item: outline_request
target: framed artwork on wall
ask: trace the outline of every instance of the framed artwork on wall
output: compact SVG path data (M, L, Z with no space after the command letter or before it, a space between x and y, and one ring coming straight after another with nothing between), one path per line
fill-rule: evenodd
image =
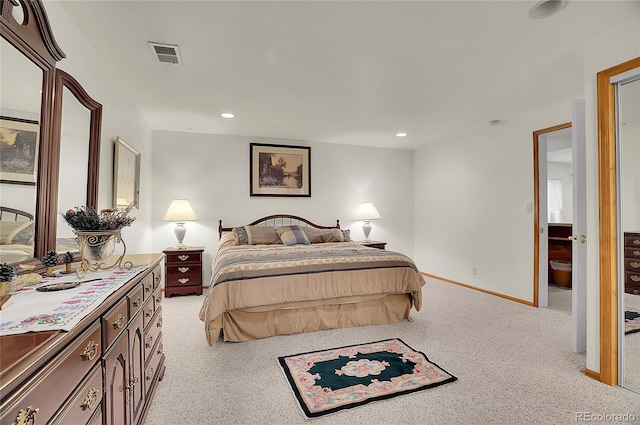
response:
M251 143L250 148L250 196L264 196L311 197L310 147Z
M125 142L121 138L117 137L115 142L114 163L113 203L114 208L125 208L133 203L134 207L139 208L140 163L140 153Z
M36 121L10 117L0 116L0 182L5 183L32 185L36 184L38 158L39 140L39 123Z

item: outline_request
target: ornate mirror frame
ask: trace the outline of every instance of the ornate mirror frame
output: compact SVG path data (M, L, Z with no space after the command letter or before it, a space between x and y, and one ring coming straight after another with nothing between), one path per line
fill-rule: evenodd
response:
M98 185L100 133L102 107L89 96L75 79L65 72L56 69L56 63L66 57L55 40L42 0L0 0L0 34L4 39L43 71L40 116L40 130L35 215L34 258L22 263L35 265L38 271L42 266L38 259L45 255L47 250L56 246L56 232L60 149L62 88L67 87L85 107L91 111L88 168L87 197L87 205L95 206L97 201ZM21 23L15 20L13 12L14 8L20 8L23 16Z

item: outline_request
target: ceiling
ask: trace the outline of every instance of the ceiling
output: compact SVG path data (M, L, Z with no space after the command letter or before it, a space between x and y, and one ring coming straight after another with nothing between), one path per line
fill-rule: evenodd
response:
M132 99L153 129L291 139L296 140L407 149L472 134L497 119L506 122L523 113L584 96L584 42L640 10L639 1L570 1L562 11L546 19L531 19L527 14L536 1L283 1L74 1L61 1L62 8L104 60L103 67ZM148 41L179 45L183 66L156 62ZM234 112L234 119L220 118L220 112ZM408 133L408 137L395 137L400 130Z

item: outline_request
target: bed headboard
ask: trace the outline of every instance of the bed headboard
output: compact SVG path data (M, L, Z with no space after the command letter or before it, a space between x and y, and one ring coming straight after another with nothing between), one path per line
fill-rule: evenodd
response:
M25 221L33 221L33 214L20 210L8 207L0 206L0 220Z
M249 226L261 225L270 226L284 226L293 225L308 226L320 229L340 229L339 219L336 220L336 225L332 226L326 226L318 225L304 218L298 216L286 214L275 214L258 219L251 223L247 224ZM219 233L219 237L221 237L223 232L228 232L233 230L233 227L223 227L222 220L219 220L219 224L218 229Z

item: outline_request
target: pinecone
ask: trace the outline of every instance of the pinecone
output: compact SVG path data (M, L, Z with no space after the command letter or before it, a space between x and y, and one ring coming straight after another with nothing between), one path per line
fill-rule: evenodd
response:
M57 265L58 263L58 258L57 254L55 250L51 250L47 252L47 253L41 260L44 266L49 267L53 267Z
M63 262L66 264L73 263L74 259L74 255L69 251L67 251L64 256Z
M16 269L10 266L6 263L2 263L4 264L0 264L0 282L9 282L13 280L17 277L17 273Z

